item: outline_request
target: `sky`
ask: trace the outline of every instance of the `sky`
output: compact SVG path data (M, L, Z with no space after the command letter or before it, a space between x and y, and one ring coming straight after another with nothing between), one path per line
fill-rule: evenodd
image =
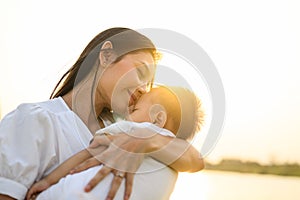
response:
M290 0L259 0L247 1L235 0L223 1L219 0L203 1L152 1L143 2L135 0L130 1L60 1L56 0L44 2L33 0L22 1L12 0L0 2L0 108L2 117L21 103L47 100L53 88L60 77L74 61L86 45L96 34L108 28L118 26L129 27L133 29L152 28L161 28L171 30L182 34L191 39L201 46L213 61L220 75L224 86L226 98L226 117L221 136L212 152L208 155L206 159L217 160L224 158L235 158L258 161L263 163L274 162L300 162L300 104L300 81L298 77L300 70L300 2Z

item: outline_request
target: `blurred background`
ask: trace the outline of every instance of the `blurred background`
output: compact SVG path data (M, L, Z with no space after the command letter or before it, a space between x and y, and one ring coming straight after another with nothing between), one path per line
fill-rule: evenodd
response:
M0 119L21 103L41 101L48 99L53 88L61 76L72 64L88 42L101 31L111 27L120 26L136 29L149 28L160 28L172 30L187 36L201 46L213 61L222 79L226 97L226 119L221 136L211 153L205 157L208 164L206 169L200 172L191 174L181 173L171 200L188 199L192 200L241 199L300 199L300 192L295 190L300 187L299 169L300 159L300 92L300 56L300 2L295 0L265 0L241 1L235 0L223 1L219 0L203 1L151 1L143 2L135 0L131 1L60 1L56 0L44 2L36 0L18 1L19 0L0 1ZM200 149L201 145L195 144Z

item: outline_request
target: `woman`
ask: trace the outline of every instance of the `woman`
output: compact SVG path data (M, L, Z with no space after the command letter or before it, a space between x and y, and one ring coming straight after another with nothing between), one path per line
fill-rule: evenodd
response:
M73 66L67 72L59 82L51 96L51 100L45 102L20 105L17 109L10 113L0 122L0 199L24 199L28 188L37 180L47 174L73 154L87 147L95 131L102 127L109 121L113 121L112 114L124 115L141 95L151 86L154 78L156 57L157 53L155 47L149 39L135 31L124 28L112 28L100 33L89 43ZM133 174L140 164L141 157L133 157L131 153L152 153L152 157L178 171L200 171L203 167L203 162L198 152L185 141L178 139L172 139L157 134L149 139L133 138L125 134L112 136L108 142L103 136L94 138L95 142L99 144L99 149L107 145L106 150L101 150L98 155L80 166L79 170L99 164L99 160L105 165L88 184L84 190L89 191L109 173L114 171L115 177L108 195L111 199L116 193L122 179L126 179L125 199L130 197L133 181ZM120 148L115 148L116 144Z

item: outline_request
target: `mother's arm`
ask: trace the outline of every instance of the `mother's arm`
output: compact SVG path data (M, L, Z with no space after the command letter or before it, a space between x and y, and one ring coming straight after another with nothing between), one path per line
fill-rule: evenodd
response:
M196 172L202 170L204 167L204 163L203 159L197 149L187 141L178 138L174 138L166 137L158 134L151 138L152 141L149 144L148 150L150 148L152 153L148 154L155 159L165 164L179 172Z
M9 196L2 194L0 194L0 199L3 200L14 200L16 199Z
M142 158L144 155L148 155L179 172L196 172L202 170L204 167L204 161L197 149L188 142L182 139L165 136L158 134L153 134L153 132L148 132L149 136L138 137L133 135L123 134L104 136L96 136L90 147L94 148L98 146L109 146L106 151L100 155L95 155L100 162L106 164L115 169L122 171L134 173L141 163Z
M187 141L158 134L151 132L148 136L144 135L144 137L136 137L127 134L123 134L104 136L95 136L93 141L89 148L97 148L103 146L109 146L104 152L99 155L94 155L94 157L83 163L76 168L74 172L79 172L91 167L99 164L99 162L105 165L89 182L84 191L90 191L105 177L111 172L116 170L120 171L127 172L126 178L124 199L128 199L131 194L133 182L133 174L139 167L143 159L144 155L149 155L161 162L180 172L195 172L204 168L204 163L198 151L189 143ZM121 179L115 177L112 183L111 189L107 197L113 199L121 183Z

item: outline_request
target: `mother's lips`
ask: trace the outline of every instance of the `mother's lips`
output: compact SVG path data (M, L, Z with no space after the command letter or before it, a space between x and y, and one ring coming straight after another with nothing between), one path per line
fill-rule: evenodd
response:
M137 100L137 98L134 93L132 93L129 91L128 91L130 99L129 100L129 106L130 106L134 105Z
M129 106L135 105L139 98L140 98L141 94L136 90L136 91L132 93L129 91L128 92L130 97L129 102Z

